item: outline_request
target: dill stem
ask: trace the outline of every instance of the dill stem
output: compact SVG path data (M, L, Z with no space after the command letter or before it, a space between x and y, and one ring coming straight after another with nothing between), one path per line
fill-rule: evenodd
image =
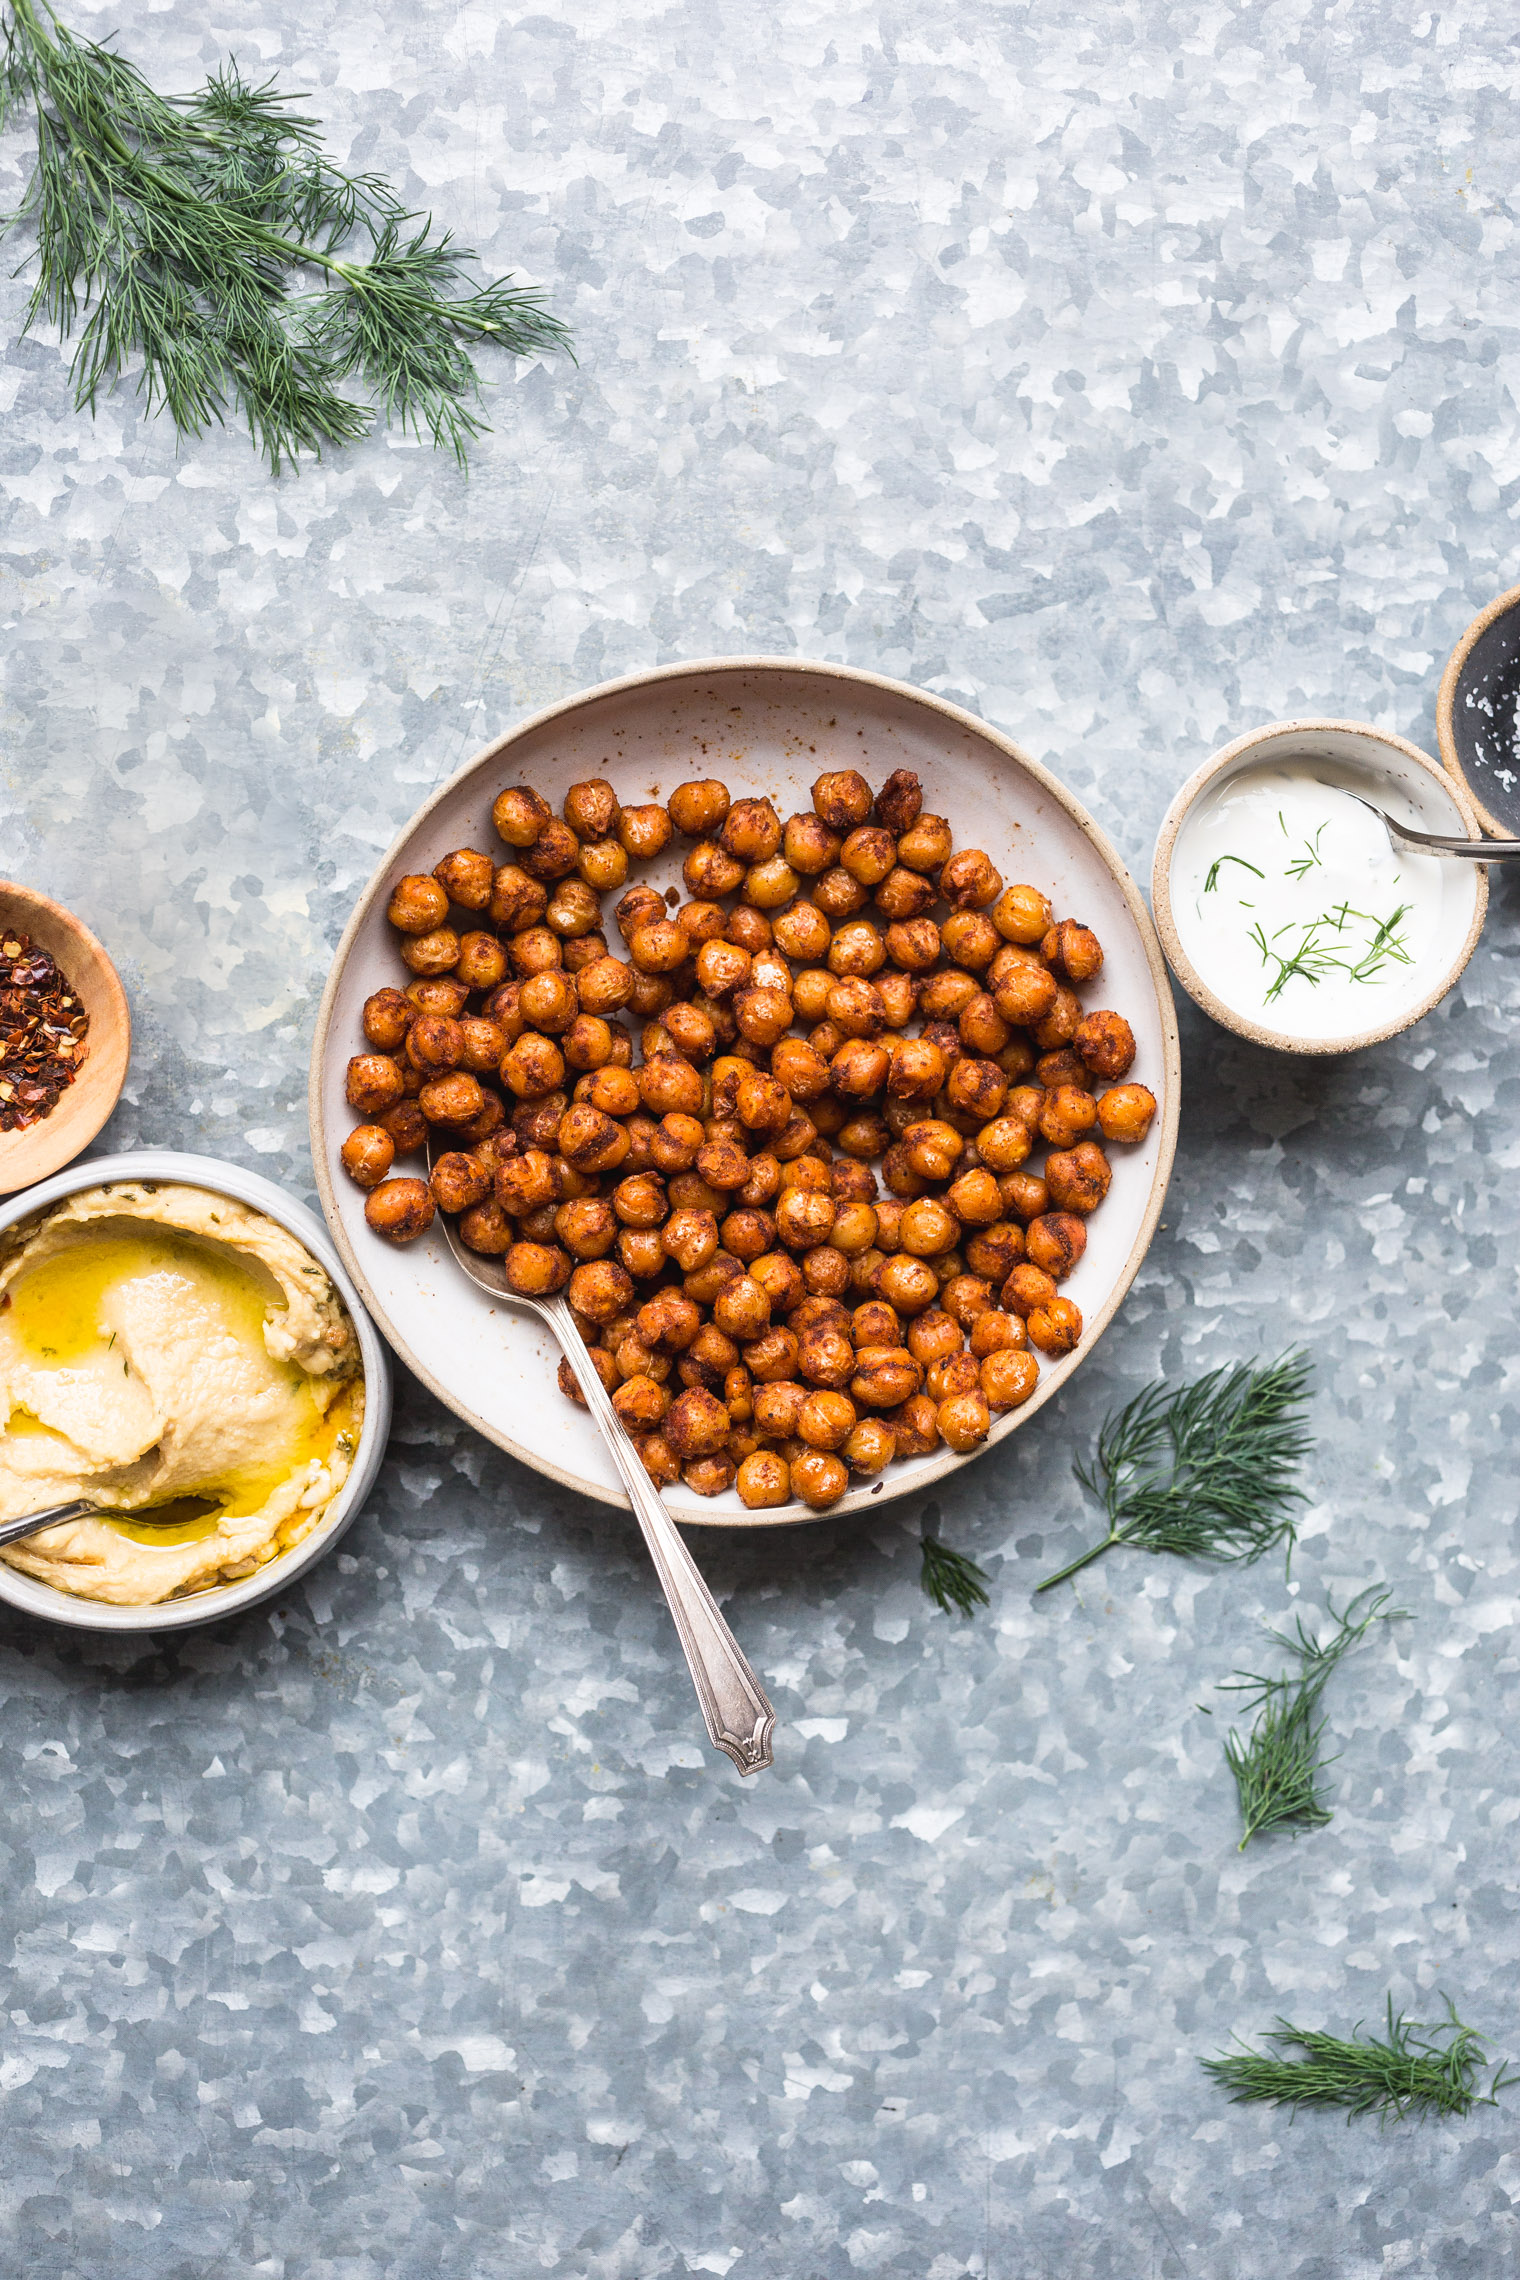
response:
M1037 1594L1050 1589L1073 1576L1123 1539L1119 1531L1114 1531L1107 1537L1087 1549L1057 1572L1043 1579L1036 1587Z

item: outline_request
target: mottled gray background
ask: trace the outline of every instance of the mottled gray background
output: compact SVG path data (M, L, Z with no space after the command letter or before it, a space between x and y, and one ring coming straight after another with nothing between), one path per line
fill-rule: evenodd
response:
M1279 2012L1345 2028L1394 1996L1427 2016L1439 1990L1520 2055L1515 1494L1516 896L1498 880L1488 931L1458 997L1392 1047L1297 1069L1185 1019L1188 1088L1169 1221L1118 1324L1060 1405L944 1497L944 1532L992 1571L992 1609L961 1625L918 1594L915 1510L702 1553L781 1714L776 1772L746 1786L704 1751L669 1626L628 1525L539 1483L407 1388L383 1485L343 1550L275 1611L133 1653L8 1617L0 1627L6 1935L0 1943L0 2262L46 2279L298 2280L743 2279L1349 2280L1512 2271L1520 2234L1515 2102L1426 2130L1228 2108L1195 2061ZM427 791L502 726L582 684L662 660L748 650L846 659L944 692L1016 734L1086 799L1141 873L1170 791L1211 747L1252 724L1308 708L1375 720L1432 746L1440 664L1472 613L1516 578L1520 461L1514 16L1505 6L868 4L282 5L228 13L73 2L172 87L231 47L313 93L335 144L556 294L581 360L496 370L473 477L391 436L276 485L233 434L182 449L125 394L80 419L54 342L17 339L25 282L5 283L3 866L76 904L105 934L133 990L139 1050L108 1142L189 1144L308 1186L305 1050L331 944L382 847ZM1386 1577L1417 1618L1346 1665L1332 1687L1334 1825L1241 1855L1214 1688L1293 1604L1277 1567L1222 1572L1126 1556L1039 1602L1032 1584L1094 1525L1068 1469L1112 1401L1150 1379L1303 1340L1318 1358L1318 1449L1297 1606Z

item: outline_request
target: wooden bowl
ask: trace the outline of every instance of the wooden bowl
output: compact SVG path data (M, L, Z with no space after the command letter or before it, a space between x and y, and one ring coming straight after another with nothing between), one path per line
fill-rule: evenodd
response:
M0 1194L12 1193L47 1178L72 1161L92 1141L108 1119L121 1093L130 1056L131 1027L128 1003L118 975L100 942L73 914L47 897L16 883L0 879L0 929L17 929L53 958L77 994L89 1019L87 1056L75 1081L62 1093L50 1114L25 1130L0 1132Z
M1448 773L1467 793L1486 832L1496 837L1520 837L1520 590L1520 586L1499 596L1470 623L1448 660L1437 699L1437 731L1441 756Z
M1447 865L1454 874L1454 915L1441 958L1419 974L1382 1024L1354 1033L1325 1039L1269 1028L1221 999L1198 970L1178 935L1171 892L1171 868L1182 826L1200 796L1227 778L1257 764L1314 756L1356 780L1355 789L1412 828L1480 840L1476 809L1458 777L1454 782L1429 756L1399 737L1363 723L1306 718L1270 724L1247 733L1213 755L1180 789L1163 820L1153 860L1152 903L1158 932L1174 974L1205 1013L1222 1026L1255 1043L1285 1052L1314 1056L1338 1055L1376 1044L1413 1025L1450 992L1468 963L1482 929L1488 902L1487 866L1464 859Z
M1008 738L959 708L918 690L846 667L759 657L667 666L555 704L491 744L430 799L396 841L358 903L338 947L317 1020L308 1093L316 1180L331 1232L370 1312L406 1364L469 1425L549 1478L613 1505L627 1505L613 1465L584 1413L558 1392L553 1334L532 1315L486 1299L449 1258L439 1229L404 1249L387 1244L365 1225L365 1194L342 1173L336 1152L355 1119L343 1096L347 1060L363 1048L360 1015L367 994L408 979L385 911L395 880L470 845L501 855L489 812L495 793L514 782L533 785L557 808L572 781L604 775L629 804L661 799L690 777L720 775L735 797L771 795L784 814L809 806L811 781L827 767L859 766L875 787L900 766L920 774L926 808L949 818L958 847L984 847L1006 880L1039 883L1062 912L1092 923L1107 952L1102 979L1085 993L1090 1004L1118 1007L1133 1023L1139 1050L1134 1074L1157 1094L1161 1108L1143 1145L1113 1150L1113 1188L1091 1221L1088 1249L1066 1288L1083 1312L1086 1333L1074 1354L1044 1364L1031 1400L996 1419L984 1451L994 1449L1049 1402L1095 1346L1137 1273L1159 1217L1175 1146L1180 1076L1174 1009L1158 942L1137 889L1116 853L1070 793ZM735 1527L784 1525L878 1508L973 1460L941 1448L857 1483L824 1515L799 1503L747 1512L733 1490L709 1500L678 1484L666 1501L681 1523ZM683 844L636 874L661 890L679 881Z

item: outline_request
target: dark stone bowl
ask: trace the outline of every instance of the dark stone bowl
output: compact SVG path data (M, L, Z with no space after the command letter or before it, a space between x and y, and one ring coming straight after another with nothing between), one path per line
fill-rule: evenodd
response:
M1468 627L1447 663L1438 699L1437 724L1441 756L1447 771L1467 788L1487 832L1498 837L1520 837L1520 587L1499 596Z

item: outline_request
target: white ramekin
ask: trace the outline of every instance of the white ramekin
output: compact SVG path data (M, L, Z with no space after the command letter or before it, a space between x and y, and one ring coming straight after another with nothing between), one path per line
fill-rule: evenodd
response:
M285 1590L332 1549L362 1507L383 1461L391 1417L392 1385L389 1355L322 1223L309 1209L259 1174L214 1159L166 1150L142 1150L80 1161L34 1187L0 1201L0 1231L34 1217L73 1193L127 1180L173 1182L224 1195L260 1211L290 1232L326 1270L349 1312L359 1338L365 1383L365 1417L351 1473L319 1525L297 1545L240 1582L145 1607L121 1607L76 1597L33 1579L0 1560L0 1601L69 1627L99 1632L153 1633L186 1629L231 1617Z

